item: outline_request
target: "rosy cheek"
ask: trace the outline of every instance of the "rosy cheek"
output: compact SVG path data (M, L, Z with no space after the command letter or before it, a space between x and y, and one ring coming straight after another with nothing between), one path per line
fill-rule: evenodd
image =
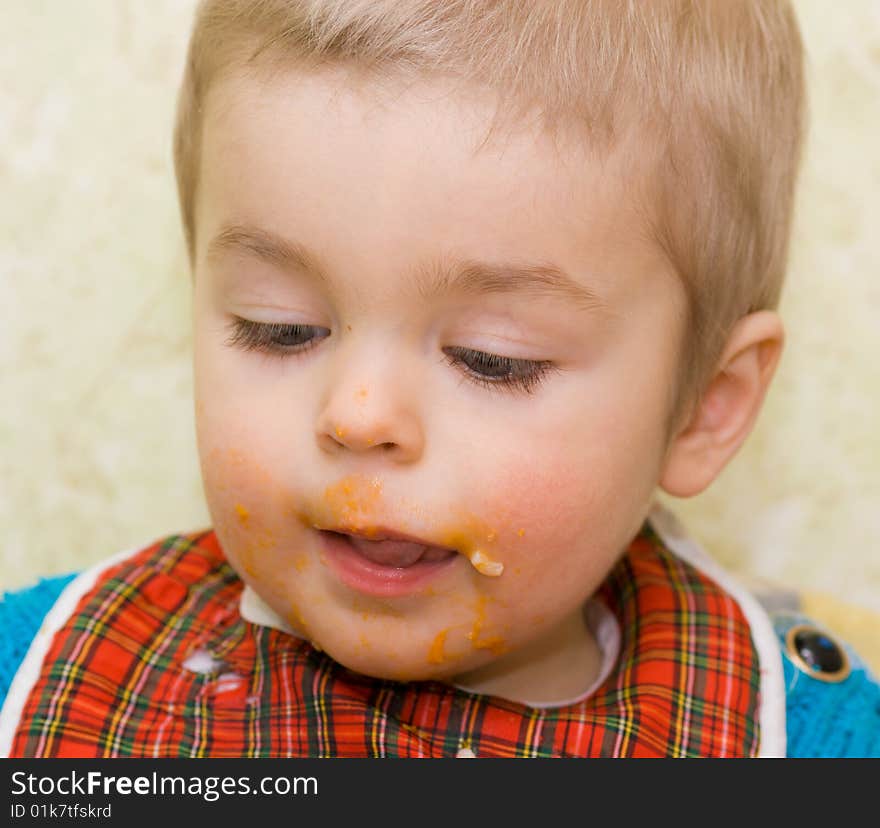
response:
M230 448L217 448L209 451L203 459L202 468L206 494L211 502L233 503L232 509L239 523L246 523L249 517L259 512L270 514L273 509L277 508L277 493L280 485L260 462L245 452ZM236 501L240 504L240 509L235 506Z
M272 500L272 488L271 475L255 461L242 452L232 449L214 449L205 456L202 467L206 494L214 526L227 552L243 573L253 576L260 570L265 570L266 561L271 559L276 548L278 529L272 521L277 512Z
M481 514L493 515L492 524L498 537L486 550L493 558L498 558L505 567L505 575L515 574L517 568L529 569L536 564L542 564L560 548L582 536L590 498L589 481L582 472L578 474L560 463L559 467L532 468L527 475L520 469L511 469L509 474L501 476L501 485L493 486L485 504L480 504Z
M451 656L462 652L496 657L517 646L517 642L553 621L562 608L573 606L595 587L612 561L604 550L615 548L616 519L608 517L608 510L595 508L603 500L595 495L593 475L561 464L531 470L527 476L514 470L496 478L502 485L488 487L485 499L471 506L481 517L473 537L482 539L484 553L504 567L499 577L483 577L475 570L473 582L476 598L471 600L466 628L459 627L425 654L429 663L435 663L442 654L448 664Z

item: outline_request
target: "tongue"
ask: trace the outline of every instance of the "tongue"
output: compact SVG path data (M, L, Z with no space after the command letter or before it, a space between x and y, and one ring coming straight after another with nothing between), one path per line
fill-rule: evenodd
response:
M376 564L393 567L407 567L417 562L429 548L424 545L406 541L390 540L375 541L353 536L347 536L350 542L360 554Z

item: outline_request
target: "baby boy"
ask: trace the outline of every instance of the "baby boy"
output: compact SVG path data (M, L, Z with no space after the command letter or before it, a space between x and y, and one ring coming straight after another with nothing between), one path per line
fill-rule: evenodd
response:
M199 454L213 531L164 540L97 573L74 594L35 675L16 695L12 750L33 755L749 755L785 753L781 670L772 628L754 603L696 555L653 504L657 488L683 498L702 492L728 463L751 431L780 356L785 335L776 308L784 276L804 110L801 40L788 2L746 2L437 2L433 0L205 0L198 9L179 104L174 156L193 286L195 404ZM60 658L128 688L125 695L90 696L100 712L72 726L84 704L48 674ZM100 618L87 642L71 631L77 613Z

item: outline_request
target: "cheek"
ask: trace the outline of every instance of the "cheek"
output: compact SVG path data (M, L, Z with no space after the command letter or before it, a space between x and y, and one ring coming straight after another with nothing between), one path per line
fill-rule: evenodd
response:
M243 452L230 448L212 447L207 443L201 454L202 475L205 493L215 530L230 558L235 559L244 573L251 573L256 556L263 556L273 549L277 529L273 525L277 509L271 502L272 485L269 473L255 460Z
M271 417L255 418L255 412L277 410L277 405L259 405L259 383L246 379L236 365L235 355L225 352L204 323L196 326L195 349L195 415L197 440L203 488L213 527L229 562L241 577L303 634L307 632L298 609L292 582L306 570L309 562L298 546L297 526L290 516L295 508L290 490L282 484L288 465L284 458L295 456L294 447L286 444L291 430L275 429Z
M202 342L196 360L195 406L198 450L204 491L214 524L222 541L269 533L279 528L273 525L290 510L289 493L283 481L291 475L292 458L297 456L296 446L291 442L296 429L286 416L278 414L278 401L264 401L259 396L261 383L253 379L244 383L234 364L234 358Z
M649 446L637 442L621 443L612 438L583 444L577 453L564 446L531 459L520 457L495 469L495 480L481 487L486 493L476 507L495 533L495 543L487 543L486 554L504 564L504 572L497 582L487 578L481 582L484 591L511 608L530 607L534 620L570 610L596 589L640 526L654 490L653 469Z
M230 563L240 576L302 636L312 637L302 610L311 599L316 564L306 549L289 491L282 497L283 488L265 467L251 455L236 449L215 447L206 451L202 460L205 493L215 532Z
M265 455L255 451L253 445L243 449L231 447L229 443L207 431L200 436L200 457L204 492L214 528L227 555L242 575L254 577L273 565L284 565L286 570L298 565L296 549L290 542L297 534L300 525L296 522L296 498L280 477L264 460ZM248 445L245 441L233 445Z
M495 480L485 487L485 514L502 525L512 549L522 548L532 550L538 541L555 549L564 543L583 538L589 528L593 537L608 523L613 523L615 515L620 509L625 509L627 498L621 495L621 485L634 475L621 464L615 464L605 452L589 447L576 453L568 449L552 454L546 451L534 458L518 458L508 466L495 468Z
M597 488L592 480L579 469L550 464L541 468L533 467L527 472L520 467L503 476L501 485L494 487L486 505L486 513L497 517L498 544L486 551L491 557L500 559L504 564L509 586L513 583L529 584L533 587L551 580L551 574L577 559L586 541L591 545L600 540L591 517L596 510L590 506L598 500Z

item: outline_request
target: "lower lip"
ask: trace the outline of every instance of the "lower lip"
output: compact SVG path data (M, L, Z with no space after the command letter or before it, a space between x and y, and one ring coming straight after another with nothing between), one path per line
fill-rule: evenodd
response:
M352 589L364 594L380 597L395 597L413 594L424 588L435 578L455 564L459 556L455 554L442 560L426 562L420 561L407 567L384 566L369 560L358 552L345 536L330 532L318 530L326 564L343 583Z

